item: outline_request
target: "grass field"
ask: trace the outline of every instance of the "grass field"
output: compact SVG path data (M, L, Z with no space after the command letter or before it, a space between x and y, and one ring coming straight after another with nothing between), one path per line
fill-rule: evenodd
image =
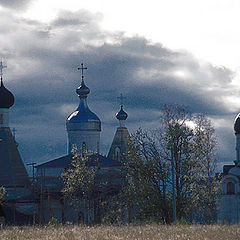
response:
M148 224L150 225L132 226L104 226L104 225L92 227L68 225L64 226L49 226L41 227L37 226L33 227L10 227L0 230L0 240L10 239L15 240L33 239L40 240L72 240L77 239L86 240L90 239L97 240L102 240L106 239L117 240L122 239L126 240L133 239L141 239L148 240L152 239L175 240L175 239L188 240L240 240L240 226L235 225L231 226L225 225L184 225L170 226L166 225Z

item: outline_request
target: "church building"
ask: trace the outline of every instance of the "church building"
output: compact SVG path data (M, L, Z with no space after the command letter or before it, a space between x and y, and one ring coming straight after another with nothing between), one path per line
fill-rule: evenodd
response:
M240 112L236 118L234 124L234 128L236 139L236 160L234 161L234 165L224 165L223 170L221 182L221 192L218 201L218 206L217 215L218 223L239 224L240 222Z
M81 200L78 206L74 208L63 195L61 191L63 187L63 182L61 176L65 169L71 167L73 156L73 151L77 151L80 154L86 153L91 153L89 158L90 166L98 166L97 175L99 179L107 179L109 183L101 192L101 198L106 200L110 197L115 195L119 192L123 185L121 174L122 160L126 153L129 136L128 130L125 126L125 121L128 117L127 113L123 110L123 104L121 103L120 109L116 116L119 121L119 126L116 130L108 155L104 156L99 153L100 144L101 122L98 116L89 109L87 102L87 98L91 90L86 86L83 73L87 68L81 64L80 70L82 71L81 84L76 90L79 100L79 104L76 110L71 113L66 121L67 137L67 154L60 157L35 166L35 175L32 180L29 177L17 148L17 144L8 124L8 115L10 107L14 105L14 95L3 85L3 70L5 66L0 62L1 85L0 86L0 186L4 186L7 192L4 203L0 207L0 219L4 218L8 224L48 223L52 217L61 222L86 223L86 224L99 223L104 215L103 209L95 204L95 199L90 200L87 207L84 199ZM123 214L122 218L125 218L123 209Z
M19 223L22 221L28 222L30 218L29 217L28 210L26 210L26 202L25 197L29 198L31 194L32 189L31 188L30 180L18 150L18 146L13 135L11 130L9 126L9 112L10 108L14 105L14 95L4 86L3 79L3 70L5 67L1 60L0 65L0 75L1 79L0 86L0 186L3 186L5 188L6 192L5 198L6 200L3 206L0 206L0 216L6 218L8 223ZM30 205L28 200L28 208L32 208L31 211L33 210L32 205ZM25 208L26 211L23 211L27 214L24 214L22 210Z
M59 222L72 222L93 223L100 222L103 215L104 214L95 203L94 199L88 203L87 212L84 200L79 204L78 209L73 210L71 206L65 200L61 191L63 186L61 176L65 169L71 166L74 151L80 154L86 152L91 154L89 158L93 165L98 165L99 171L97 172L98 178L107 179L110 184L104 188L104 193L101 193L101 197L105 197L106 199L118 193L122 187L121 172L122 162L127 150L127 144L129 137L128 129L125 126L125 121L128 117L127 113L123 110L122 102L119 110L115 117L119 120L119 126L117 129L107 157L100 154L99 155L101 126L101 122L98 116L89 109L87 102L87 98L91 90L86 85L84 79L83 70L88 69L81 64L80 70L82 71L81 84L76 90L76 92L79 98L79 104L76 110L70 114L66 121L66 125L68 140L68 144L67 155L58 158L36 166L36 176L38 188L40 189L39 194L40 207L39 214L41 222L48 222L53 217L57 218Z

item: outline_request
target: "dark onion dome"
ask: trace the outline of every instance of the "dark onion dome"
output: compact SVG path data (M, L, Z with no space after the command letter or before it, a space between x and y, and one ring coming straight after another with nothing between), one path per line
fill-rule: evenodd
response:
M235 135L236 134L240 134L240 112L235 119L234 126Z
M86 97L88 93L89 94L90 93L90 89L85 85L84 80L82 80L81 85L76 89L76 93L80 96L78 97Z
M4 87L2 80L1 79L0 92L0 108L11 108L9 107L13 106L14 102L14 96L9 90Z
M119 112L117 113L116 114L116 118L119 120L126 120L128 116L128 114L123 110L123 106L121 104L121 108Z

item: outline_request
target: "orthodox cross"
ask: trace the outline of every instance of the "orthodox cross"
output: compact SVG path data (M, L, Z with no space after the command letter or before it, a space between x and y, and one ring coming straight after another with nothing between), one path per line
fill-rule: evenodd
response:
M2 80L3 73L3 69L8 67L6 66L4 66L2 60L0 63L0 75Z
M81 67L78 67L78 70L81 70L82 74L82 81L84 78L84 74L83 76L84 70L87 70L87 68L86 66L85 68L83 63L81 63Z
M125 96L124 98L122 93L119 95L121 96L116 98L120 100L120 105L123 106L123 100L127 98Z

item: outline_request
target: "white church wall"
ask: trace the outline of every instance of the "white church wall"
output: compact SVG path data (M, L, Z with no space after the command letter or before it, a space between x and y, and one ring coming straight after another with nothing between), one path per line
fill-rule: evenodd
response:
M239 181L237 177L233 175L229 175L225 176L222 180L221 186L222 190L222 194L224 195L227 194L227 184L232 182L234 185L234 193L237 194L240 192L239 183Z
M74 146L76 146L78 152L82 152L83 148L83 145L85 145L84 147L86 151L91 151L98 154L99 150L100 136L100 132L92 131L69 131L68 134L68 153L72 153L71 152Z
M218 211L217 215L218 223L225 224L239 224L240 222L240 196L236 195L221 195L219 198L219 202Z
M221 195L220 195L218 200L217 217L218 223L227 224L225 223L234 224L239 224L240 222L240 195L239 197L240 190L239 181L238 177L231 174L228 174L222 178L221 185L221 191L222 189ZM237 168L239 167L233 167L229 172L233 173L237 173L239 169Z

